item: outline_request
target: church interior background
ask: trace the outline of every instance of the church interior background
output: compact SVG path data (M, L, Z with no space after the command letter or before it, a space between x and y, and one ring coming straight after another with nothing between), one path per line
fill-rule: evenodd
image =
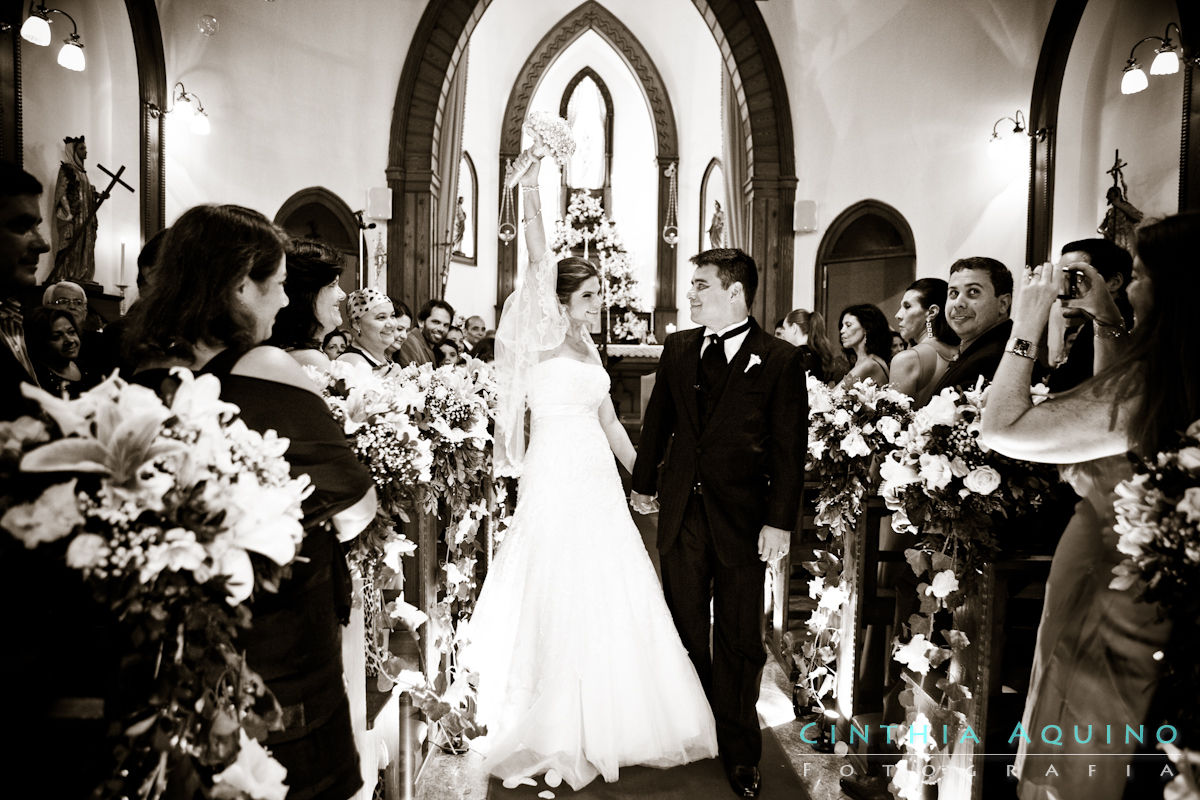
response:
M320 236L346 255L345 287L379 286L414 308L435 296L495 327L497 312L524 263L524 242L499 240L502 169L523 148L521 121L534 110L561 114L571 122L580 148L564 174L548 163L540 180L548 223L565 216L569 193L582 190L597 198L620 229L654 335L689 326L686 297L690 255L717 243L749 250L765 274L754 313L767 328L793 307L816 308L832 322L848 296L892 310L899 292L916 277L945 276L949 263L963 256L989 255L1014 268L1043 261L1069 240L1092 236L1106 214L1113 164L1122 161L1127 200L1151 217L1200 206L1200 136L1187 130L1200 114L1191 64L1175 75L1151 76L1147 90L1127 95L1120 90L1130 46L1176 22L1188 53L1200 47L1200 7L1185 0L1024 0L992 3L925 0L422 0L53 0L73 17L86 48L86 69L74 72L55 63L61 24L49 48L32 46L18 36L26 3L0 3L0 153L53 187L67 138L86 134L91 182L101 189L121 166L134 193L117 187L97 213L94 290L114 306L134 299L134 259L146 238L198 203L235 203L262 211L295 233ZM53 228L54 191L43 194L43 216ZM39 283L53 270L52 252L39 263Z

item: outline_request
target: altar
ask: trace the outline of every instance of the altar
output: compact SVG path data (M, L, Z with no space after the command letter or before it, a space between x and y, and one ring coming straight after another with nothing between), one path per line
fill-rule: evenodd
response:
M610 344L605 348L607 357L606 365L611 379L611 395L617 415L628 432L632 441L636 444L644 413L655 379L655 374L664 346L657 344Z

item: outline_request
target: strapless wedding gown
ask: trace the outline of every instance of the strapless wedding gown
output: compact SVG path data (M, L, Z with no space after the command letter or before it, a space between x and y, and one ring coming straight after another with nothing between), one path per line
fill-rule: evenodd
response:
M487 576L469 628L462 664L479 673L478 714L488 727L486 768L501 779L535 776L553 768L576 790L598 777L616 781L619 767L637 764L665 768L717 755L714 719L699 679L678 636L643 541L632 520L614 459L597 415L609 391L609 377L601 365L558 356L533 367L529 397L532 425L513 522Z

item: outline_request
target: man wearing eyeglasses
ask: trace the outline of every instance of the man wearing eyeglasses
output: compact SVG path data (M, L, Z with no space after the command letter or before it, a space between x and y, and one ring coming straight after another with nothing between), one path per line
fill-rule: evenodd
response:
M69 281L62 281L47 285L43 295L42 305L46 307L64 309L70 313L75 323L78 332L83 333L83 328L88 312L88 302L84 290L76 283Z
M69 281L60 281L47 285L43 294L42 305L46 307L66 310L73 319L80 342L80 347L77 361L81 369L90 374L104 375L112 369L106 362L105 348L101 331L103 327L103 319L90 311L85 291L79 284Z

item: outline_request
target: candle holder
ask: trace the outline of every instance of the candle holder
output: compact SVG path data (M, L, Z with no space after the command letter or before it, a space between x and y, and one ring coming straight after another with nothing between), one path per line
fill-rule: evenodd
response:
M126 292L129 285L121 283L116 285L120 293L119 314L124 317L128 310Z

